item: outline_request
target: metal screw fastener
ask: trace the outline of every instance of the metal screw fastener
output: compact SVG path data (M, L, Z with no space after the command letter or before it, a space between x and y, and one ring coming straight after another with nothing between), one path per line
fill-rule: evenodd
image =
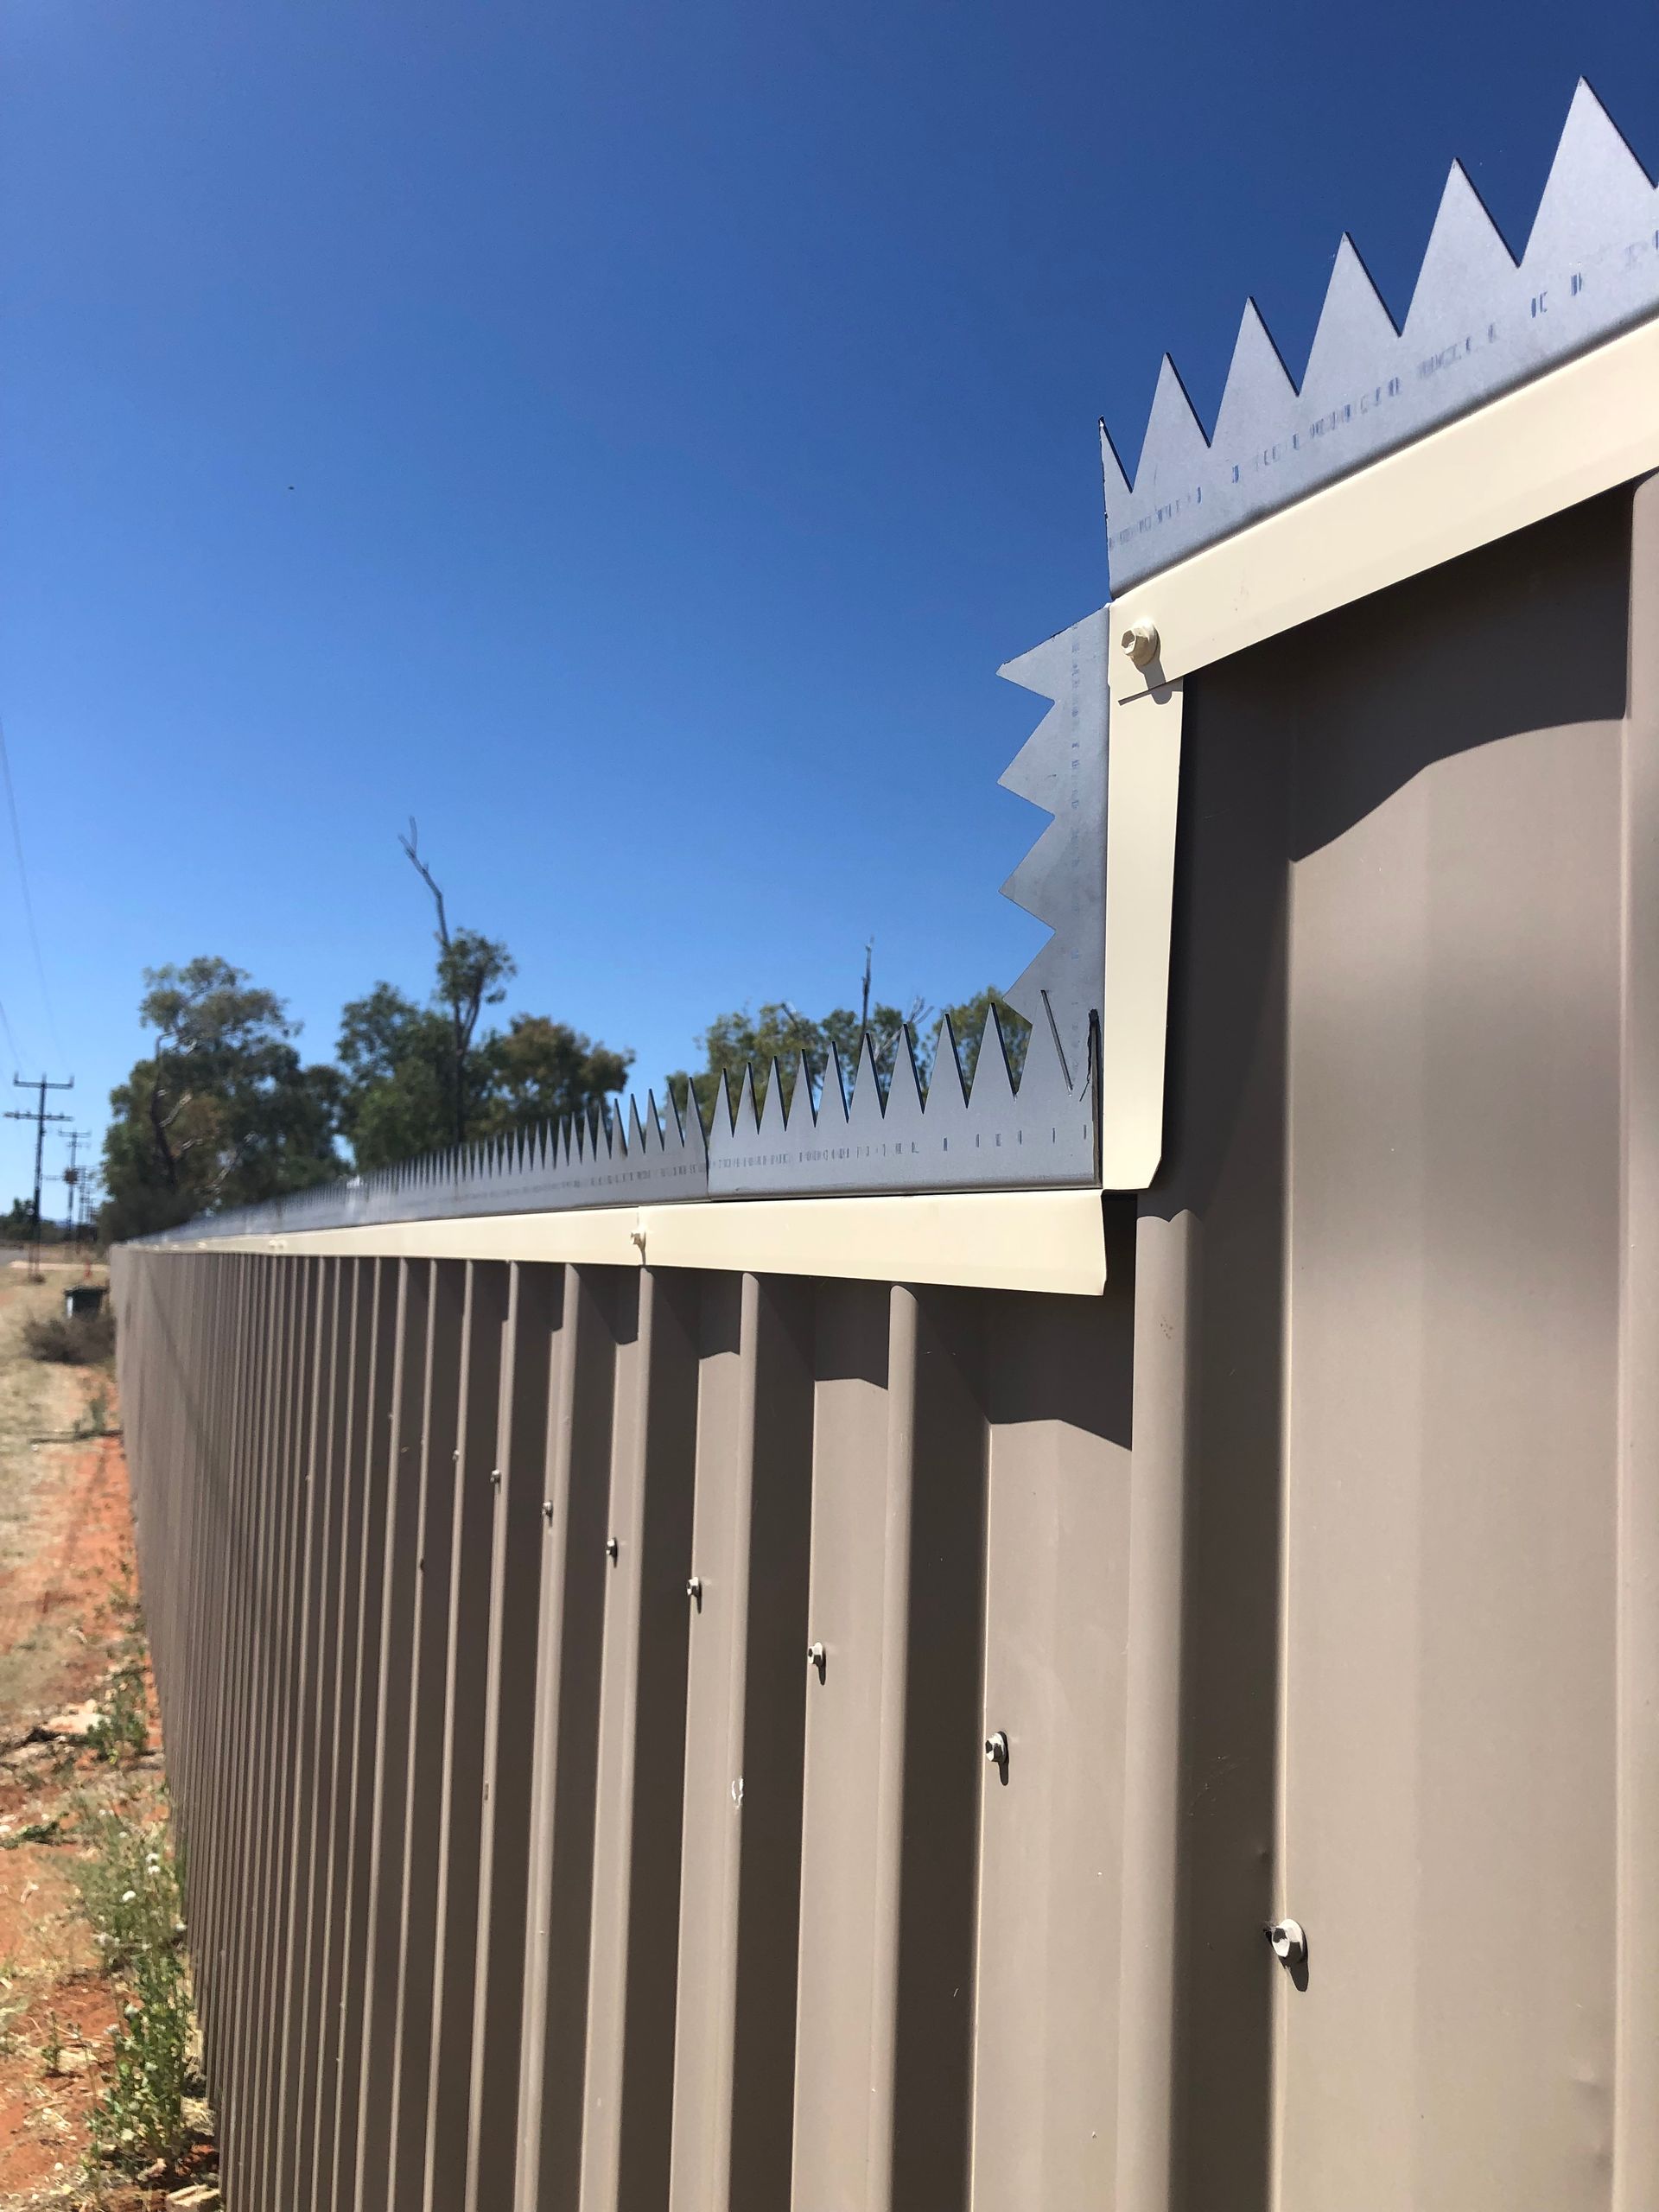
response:
M606 1544L606 1554L611 1563L615 1565L620 1556L620 1543L617 1536L612 1535L607 1537Z
M1121 645L1137 669L1146 669L1159 658L1160 648L1160 634L1156 625L1142 619L1126 628L1122 634Z
M501 1484L503 1478L503 1471L498 1467L491 1470L490 1479L492 1486L499 1488Z
M1277 1959L1288 1968L1294 1968L1305 1961L1307 1955L1306 1936L1300 1924L1293 1918L1286 1917L1267 1926L1264 1932Z
M825 1645L819 1642L815 1642L808 1647L807 1656L809 1666L816 1670L821 1681L825 1679L827 1672L827 1656Z
M1007 1739L1004 1732L997 1731L985 1739L984 1750L987 1759L1000 1767L1007 1764L1009 1750Z
M702 1585L700 1578L695 1575L688 1579L685 1587L687 1598L696 1602L700 1609L702 1594Z
M543 1501L542 1512L545 1522L550 1527L555 1516L554 1503L550 1499Z

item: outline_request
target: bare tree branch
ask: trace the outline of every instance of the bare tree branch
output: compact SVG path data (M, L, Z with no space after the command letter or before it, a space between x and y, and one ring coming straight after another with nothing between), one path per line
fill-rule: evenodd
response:
M399 835L399 844L431 893L435 903L440 944L447 952L450 943L443 893L418 853L418 828L415 818L410 817L408 836Z

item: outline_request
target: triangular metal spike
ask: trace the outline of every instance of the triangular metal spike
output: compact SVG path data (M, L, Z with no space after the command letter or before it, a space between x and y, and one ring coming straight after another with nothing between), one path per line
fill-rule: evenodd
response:
M1405 337L1421 345L1450 330L1454 336L1464 336L1471 316L1484 303L1500 300L1516 264L1491 217L1460 162L1453 162L1439 207L1404 324Z
M1253 442L1256 424L1281 418L1294 404L1295 386L1253 298L1245 307L1217 412L1212 445L1217 451L1244 448Z
M1604 243L1630 244L1646 229L1651 234L1656 196L1654 183L1586 79L1579 79L1522 257L1522 270L1554 270L1591 255Z
M947 1014L941 1018L925 1102L925 1122L930 1149L937 1159L943 1179L947 1181L961 1172L972 1142L970 1129L971 1114L952 1024Z
M1081 1039L1102 993L1104 961L1105 835L1109 698L1107 670L1110 611L1108 607L1052 639L999 671L1056 702L1000 781L1054 817L1002 887L1002 893L1054 931L1007 993L1009 1003L1032 1019L1040 991L1048 991L1069 1049Z
M781 1064L774 1058L769 1062L764 1100L759 1120L759 1131L762 1141L781 1142L785 1134L785 1116Z
M848 1119L849 1130L866 1136L879 1134L882 1119L882 1103L879 1072L871 1035L868 1029L861 1033L855 1083Z
M706 1164L710 1133L703 1120L702 1106L695 1086L688 1077L683 1113L676 1109L680 1146L689 1161Z
M1344 232L1338 245L1300 387L1303 411L1317 414L1323 407L1346 400L1355 390L1375 381L1379 364L1389 361L1399 333L1351 237Z
M890 1141L903 1141L919 1138L922 1132L925 1109L916 1058L915 1039L908 1023L903 1026L895 1047L886 1103L885 1130Z
M733 1109L733 1128L737 1135L747 1137L757 1130L759 1124L759 1109L756 1106L753 1064L745 1062L737 1102Z
M1201 470L1210 446L1172 358L1166 353L1162 359L1133 487L1140 497L1183 493L1195 473Z
M743 1086L743 1078L734 1077L734 1071L728 1068L719 1074L710 1109L711 1126L709 1135L713 1141L727 1136L738 1127L738 1103Z
M942 1110L966 1103L966 1087L963 1078L960 1052L949 1012L941 1014L926 1102L931 1115L938 1103Z
M988 1011L981 1040L969 1098L969 1108L976 1120L997 1114L1005 1104L1011 1103L1015 1092L1007 1046L995 1005Z
M1046 696L1056 702L998 779L999 786L1052 813L1058 810L1056 801L1058 788L1064 772L1064 753L1070 736L1071 715L1058 704L1063 677L1056 671L1054 690ZM997 673L1007 678L1020 663L1005 664ZM1010 679L1027 683L1027 677L1019 675ZM1037 658L1028 654L1026 662ZM1027 688L1039 689L1033 683Z
M817 1121L821 1128L845 1129L848 1118L848 1090L837 1048L831 1043L823 1075Z
M791 1135L810 1134L817 1123L813 1072L804 1048L798 1051L793 1080L789 1094L785 1118L786 1128Z
M1065 897L1071 847L1071 825L1058 817L1045 829L1034 844L1000 887L1000 894L1037 918L1052 921L1053 911Z
M1121 510L1129 499L1131 488L1128 475L1120 459L1104 419L1101 418L1098 424L1104 508L1109 517Z

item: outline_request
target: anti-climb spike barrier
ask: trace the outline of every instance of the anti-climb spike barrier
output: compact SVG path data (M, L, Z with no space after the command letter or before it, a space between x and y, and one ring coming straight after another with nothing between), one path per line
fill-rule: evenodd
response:
M754 1069L746 1066L735 1098L719 1098L707 1134L692 1095L683 1115L672 1101L660 1112L652 1094L567 1118L523 1136L486 1141L342 1179L162 1233L168 1238L279 1235L403 1222L756 1195L1085 1185L1095 1179L1096 1152L1093 1057L1086 1045L1069 1076L1052 1020L1033 1029L1018 1092L1013 1089L994 1015L982 1041L972 1097L965 1096L947 1024L940 1040L938 1070L924 1097L906 1036L884 1092L870 1037L863 1037L850 1093L833 1050L817 1103L807 1061L798 1057L787 1099L780 1065L772 1065L758 1113Z
M1117 595L1187 556L1659 313L1659 193L1587 83L1578 84L1524 251L1517 264L1460 164L1452 164L1402 328L1397 331L1351 239L1342 239L1300 385L1292 383L1253 304L1248 307L1211 439L1206 437L1170 360L1162 362L1138 463L1130 479L1103 423L1102 452L1111 590Z

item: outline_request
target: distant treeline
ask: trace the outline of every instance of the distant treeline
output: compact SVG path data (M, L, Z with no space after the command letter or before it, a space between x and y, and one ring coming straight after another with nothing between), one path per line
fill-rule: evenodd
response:
M433 894L437 913L435 981L424 1005L385 982L343 1007L335 1060L304 1062L284 1001L224 958L208 956L146 970L139 1018L156 1043L111 1095L112 1118L105 1137L100 1231L110 1242L143 1235L219 1208L248 1204L449 1146L510 1134L602 1105L624 1087L633 1058L547 1015L515 1014L503 1028L484 1024L485 1009L501 1004L517 966L504 943L448 924L442 897L416 849L413 825L404 847ZM781 1002L717 1015L702 1035L705 1066L667 1079L681 1110L693 1089L707 1120L724 1076L750 1060L806 1061L814 1084L821 1082L833 1047L850 1082L864 1019L845 1007L815 1020ZM905 1011L868 1001L868 960L863 1001L884 1064L909 1027L925 1077L937 1048L938 1017L919 1000ZM1022 1057L1025 1025L988 989L949 1009L963 1075L969 1079L988 1008L999 1006L1012 1059Z

